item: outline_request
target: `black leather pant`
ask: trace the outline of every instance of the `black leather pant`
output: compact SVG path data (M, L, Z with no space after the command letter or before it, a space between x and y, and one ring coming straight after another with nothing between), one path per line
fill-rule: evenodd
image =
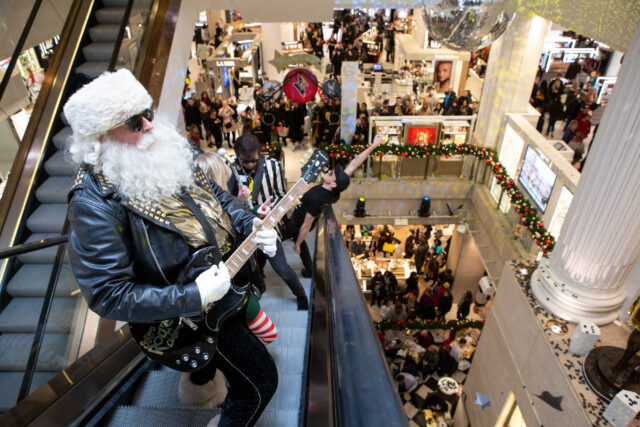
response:
M278 381L278 375L275 363L262 342L249 330L244 321L245 316L244 311L226 322L221 329L218 340L217 351L212 361L202 369L191 374L191 381L197 384L204 384L215 376L216 369L220 369L224 374L229 386L227 398L222 406L222 412L219 427L234 426L251 426L255 424L277 389Z

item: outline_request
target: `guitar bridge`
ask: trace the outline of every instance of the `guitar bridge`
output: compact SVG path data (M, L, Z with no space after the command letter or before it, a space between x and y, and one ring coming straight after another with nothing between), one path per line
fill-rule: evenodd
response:
M186 325L194 331L198 330L198 326L192 321L189 318L185 317L181 317L180 319L180 323Z

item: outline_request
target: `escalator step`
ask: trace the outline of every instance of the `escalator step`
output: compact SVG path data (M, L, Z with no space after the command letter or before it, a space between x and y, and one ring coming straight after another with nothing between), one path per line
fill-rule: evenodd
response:
M278 387L275 394L267 406L267 410L271 409L277 411L290 410L297 414L297 410L300 406L301 393L302 389L302 378L300 374L284 374L278 373ZM280 425L278 424L264 424L267 425Z
M24 373L20 372L0 372L0 413L6 412L15 405L22 382ZM48 381L58 373L56 372L36 372L33 377L31 388L32 391L34 391Z
M278 346L273 348L271 343L267 347L275 362L278 369L278 376L290 374L300 376L303 371L303 367L301 361L303 361L305 349L302 347L286 347Z
M109 65L109 61L89 61L91 62L86 62L76 68L76 73L82 73L94 78L97 77L107 70Z
M44 298L31 298L19 297L12 299L4 310L0 314L0 330L3 333L32 333L36 330ZM50 333L70 332L79 302L79 297L72 297L68 298L54 298L49 315L46 332Z
M87 46L83 48L83 52L84 56L87 61L110 61L116 43L102 42L95 42L97 43L92 43Z
M125 7L109 7L107 8L100 9L95 12L95 16L99 24L120 24L124 16L125 11Z
M182 405L178 398L178 389L179 383L182 373L174 370L150 371L140 383L133 398L132 403L135 406L158 407L158 406L167 407L181 407Z
M68 139L72 135L72 130L70 126L66 126L58 132L53 138L53 142L58 150L65 150Z
M52 264L55 260L58 248L57 246L51 247L19 255L18 258L22 263L29 264ZM59 233L33 233L24 243L32 242L53 237L59 236ZM66 250L63 259L63 263L68 263L68 253Z
M33 334L4 334L0 336L0 371L24 371L26 367L33 340ZM37 370L44 371L59 371L67 367L69 363L68 356L70 337L68 334L45 334L39 356L37 366Z
M28 229L33 233L61 233L67 213L67 203L53 204L47 203L39 206L29 217L26 223Z
M103 25L97 25L89 29L90 37L92 42L116 42L118 34L120 28L120 24L105 24Z
M57 204L67 203L67 197L69 192L73 185L75 180L75 176L51 176L45 180L45 182L40 185L36 191L36 197L40 203L59 203Z
M221 411L217 409L181 408L149 407L120 406L115 409L110 420L105 425L112 427L134 427L138 426L171 427L199 427L206 426L211 419ZM298 410L275 410L266 408L255 426L262 427L298 427Z
M50 176L71 176L75 177L77 170L77 166L73 165L66 157L64 152L58 151L51 156L45 163L45 169Z
M7 285L7 292L14 297L44 297L53 266L45 264L23 264ZM69 265L63 265L59 276L55 295L58 297L69 297L74 292L78 291L78 285L72 272Z

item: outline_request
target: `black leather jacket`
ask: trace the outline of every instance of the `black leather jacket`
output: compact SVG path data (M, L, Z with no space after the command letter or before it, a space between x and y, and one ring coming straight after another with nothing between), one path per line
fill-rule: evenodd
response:
M131 322L147 323L183 316L194 316L201 313L201 298L195 282L180 284L174 283L192 251L178 230L157 206L149 202L125 199L118 196L113 185L100 175L81 171L69 195L69 259L80 288L90 308L102 317ZM240 241L250 234L253 228L253 215L245 211L243 204L220 188L217 184L210 183L199 169L194 174L195 183L214 195L230 218L237 235L236 241Z

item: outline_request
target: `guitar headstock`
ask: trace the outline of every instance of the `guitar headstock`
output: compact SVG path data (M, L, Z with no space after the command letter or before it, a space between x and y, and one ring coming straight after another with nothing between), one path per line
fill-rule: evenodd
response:
M316 150L311 153L311 149L305 156L305 159L309 159L302 168L302 173L301 177L308 183L311 183L315 181L323 170L329 163L329 158L326 152L317 148Z

